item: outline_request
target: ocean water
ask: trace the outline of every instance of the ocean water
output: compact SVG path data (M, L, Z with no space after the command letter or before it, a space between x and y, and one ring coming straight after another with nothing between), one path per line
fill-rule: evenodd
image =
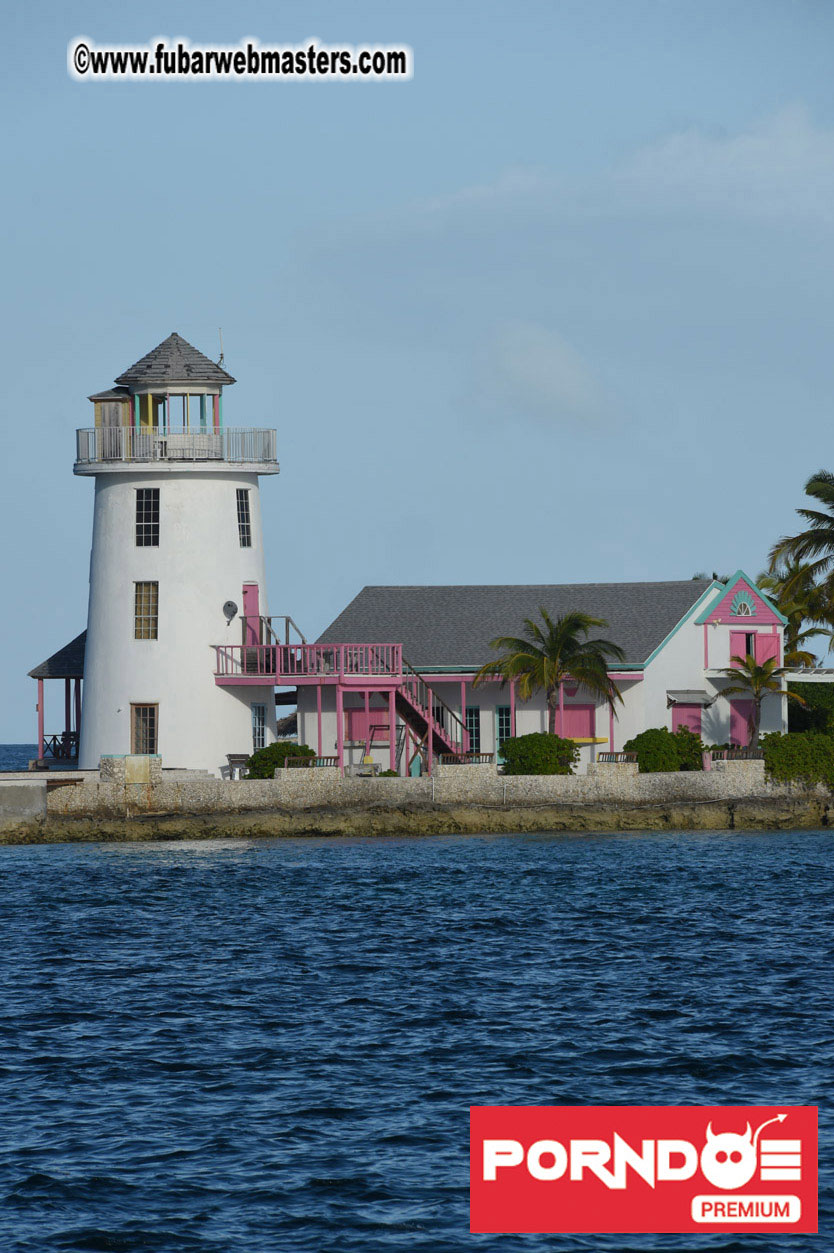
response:
M98 1250L187 1253L432 1250L754 1250L798 1253L832 1246L831 1099L834 1086L834 905L831 834L812 833L233 841L0 847L3 953L0 969L0 1068L4 1101L0 1163L0 1249L5 1251ZM470 1236L468 1232L468 1105L485 1103L803 1103L821 1106L821 1229L827 1236Z
M11 771L27 770L29 761L37 757L37 744L0 744L0 772Z

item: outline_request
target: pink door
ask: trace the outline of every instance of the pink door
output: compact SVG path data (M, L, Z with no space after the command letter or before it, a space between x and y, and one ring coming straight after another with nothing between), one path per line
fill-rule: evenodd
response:
M593 705L565 705L563 715L563 729L562 734L564 738L589 739L594 737L595 709ZM558 713L557 715L557 729L558 727Z
M744 659L748 655L747 644L747 632L730 631L730 665L734 668L738 666L738 662L733 659L738 658Z
M245 621L245 644L260 644L259 590L258 583L244 583L242 588L243 608L243 614Z
M730 701L730 741L731 745L743 747L747 746L750 736L749 724L753 709L753 704L752 700L734 699Z
M779 636L772 634L769 635L761 634L756 635L756 660L757 664L762 665L766 660L775 659L778 664L779 658Z
M682 728L687 729L697 735L701 735L701 725L702 709L700 705L690 704L675 704L672 710L672 731L675 732Z

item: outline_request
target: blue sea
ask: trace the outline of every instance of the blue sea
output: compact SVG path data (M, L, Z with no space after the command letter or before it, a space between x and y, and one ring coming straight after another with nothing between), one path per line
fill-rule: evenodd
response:
M834 1088L834 905L829 833L238 840L0 847L4 955L0 972L0 1064L4 1097L0 1162L0 1250L18 1253L56 1250L170 1253L522 1250L817 1250L833 1239L830 1094ZM471 1236L468 1232L468 1106L502 1104L818 1104L821 1108L821 1236Z
M29 761L37 757L37 744L0 744L0 772L27 770Z

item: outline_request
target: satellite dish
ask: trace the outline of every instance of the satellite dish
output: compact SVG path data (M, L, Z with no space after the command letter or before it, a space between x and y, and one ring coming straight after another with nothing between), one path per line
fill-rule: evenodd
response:
M228 625L238 613L238 606L233 600L227 600L223 606L223 612L226 618L226 619Z

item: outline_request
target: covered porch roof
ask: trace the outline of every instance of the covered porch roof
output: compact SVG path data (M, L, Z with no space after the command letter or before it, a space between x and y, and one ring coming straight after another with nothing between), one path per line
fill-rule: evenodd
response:
M86 630L37 666L28 672L30 677L38 679L83 678L86 640Z

